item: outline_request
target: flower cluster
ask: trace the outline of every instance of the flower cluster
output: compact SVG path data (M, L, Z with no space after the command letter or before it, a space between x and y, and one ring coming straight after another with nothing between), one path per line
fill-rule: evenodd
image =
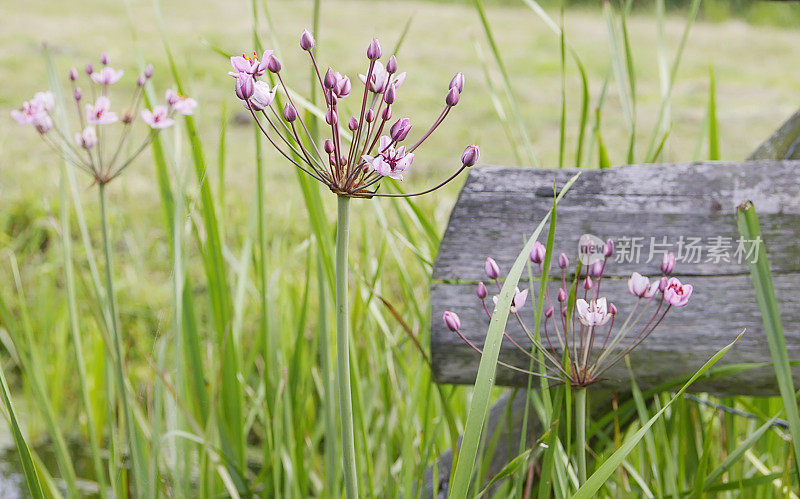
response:
M11 115L20 125L32 125L48 145L70 163L91 175L98 184L105 184L122 173L153 139L158 131L173 125L175 114L187 115L192 114L197 104L195 100L171 90L166 91L166 105L158 105L151 109L140 109L141 120L150 128L150 132L138 147L133 147L131 155L124 155L132 126L141 106L146 82L152 77L153 69L150 65L138 76L136 87L127 107L122 109L119 114L111 109L110 87L121 80L124 72L109 66L109 57L104 51L100 57L101 68L97 69L90 63L85 66L88 88L88 96L78 84L80 76L76 68L71 69L69 74L79 129L74 135L58 126L54 116L55 99L50 91L36 93L32 99L23 103L20 109L11 111Z
M616 330L618 308L599 293L607 262L614 252L614 242L610 239L603 245L603 258L587 266L584 276L580 264L571 283L567 280L569 260L566 254L561 253L558 258L561 277L555 303L551 299L549 289L545 288L545 307L542 339L537 339L523 321L519 312L526 302L528 291L516 289L509 312L517 320L537 351L542 353L544 372L532 372L500 362L504 366L521 372L569 382L572 386L583 387L601 380L601 375L647 338L658 326L672 307L684 307L692 294L692 285L681 283L679 279L669 276L674 269L676 259L673 253L665 254L661 264L661 277L652 281L647 277L635 272L628 278L628 291L638 299L627 317ZM454 312L446 311L443 317L445 324L473 349L482 354L482 350L462 334L460 317ZM545 246L537 241L532 248L529 259L542 271L546 254ZM487 258L484 265L485 274L500 289L500 270L494 259ZM485 302L489 291L482 281L477 287L476 293L487 316L491 319L492 313ZM504 331L504 336L536 363L542 362L536 352L523 347ZM498 298L494 296L495 307Z
M308 54L325 102L324 119L330 134L321 144L317 144L302 116L281 74L282 65L272 50L267 50L259 57L257 53L231 57L232 70L228 74L235 78L235 92L271 144L290 162L310 176L326 185L332 192L344 197L410 196L428 193L446 184L466 168L476 164L480 149L474 145L468 146L462 156L462 166L449 178L435 187L415 194L377 194L378 183L385 177L401 181L415 159L415 152L442 122L457 103L464 88L464 77L462 73L455 75L449 85L443 110L425 133L411 145L404 144L413 124L406 116L391 122L399 89L406 77L406 72L399 73L396 56L390 56L384 65L381 61L382 49L378 39L372 39L365 53L369 63L365 74L358 75L364 87L358 112L347 118L344 102L353 89L350 78L331 68L321 72L314 54L315 40L307 30L301 34L300 47ZM282 89L287 102L281 111L276 101L278 86ZM274 86L260 78L269 72Z

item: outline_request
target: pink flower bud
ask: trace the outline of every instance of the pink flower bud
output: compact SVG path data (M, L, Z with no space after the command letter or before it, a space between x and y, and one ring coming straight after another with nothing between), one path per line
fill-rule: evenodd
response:
M412 127L411 122L409 118L401 118L396 121L392 126L390 130L390 135L393 140L397 142L401 142L406 138Z
M267 63L267 67L270 72L277 74L281 69L281 64L277 58L273 55L269 55Z
M391 84L384 94L384 101L388 104L393 104L396 99L397 93L396 88L394 84Z
M144 74L140 74L137 80L137 86L142 86L144 85L146 81L146 76L145 78Z
M284 108L283 113L283 118L288 122L293 122L297 117L297 113L294 107L291 103L287 103Z
M568 296L566 290L563 288L559 288L557 299L559 302L563 302L567 300Z
M323 80L323 84L326 88L330 90L334 88L336 84L336 80L335 73L332 68L329 67L325 75Z
M386 121L390 120L392 116L392 109L390 105L389 104L382 112L382 119Z
M72 82L73 81L77 80L78 76L78 72L77 69L73 68L71 68L69 74L69 78Z
M240 73L236 79L235 86L236 95L242 100L247 100L253 95L254 91L254 82L252 77L248 74Z
M109 63L109 58L106 52L104 51L102 52L101 52L99 60L100 60L101 64L106 65Z
M147 79L151 78L154 70L152 64L147 64L147 65L145 68L144 74Z
M461 158L462 165L469 167L473 166L478 160L480 156L480 150L479 146L475 145L470 145L465 148Z
M666 288L667 287L668 279L666 276L662 276L662 277L659 282L659 291L663 292Z
M351 81L350 81L349 77L344 76L344 77L340 76L337 81L336 86L334 90L339 97L345 97L350 94L352 87Z
M458 104L460 94L456 88L450 88L447 94L445 101L448 107L452 107Z
M565 253L561 252L558 258L558 264L561 269L566 269L569 265L569 260Z
M538 241L535 241L529 255L531 262L537 264L542 264L545 258L546 253L546 249L544 245Z
M325 91L326 103L330 106L334 106L337 104L338 100L337 96L335 95L333 91L327 91L326 93Z
M591 275L596 276L594 277L599 277L603 274L604 266L604 261L600 260L596 261L591 265L590 270Z
M618 314L617 313L617 307L614 305L616 304L610 303L608 309L609 314L614 315Z
M545 317L548 318L552 317L552 316L554 312L554 308L551 306L549 306L544 312Z
M85 72L89 75L91 75L93 72L93 67L91 63L87 63L87 64L85 67Z
M348 122L348 127L350 131L355 131L358 127L358 121L355 117L351 117L349 121Z
M482 300L485 299L488 295L488 291L486 287L483 282L479 282L476 292L477 296Z
M463 92L465 82L465 78L463 72L458 72L451 80L449 87L450 89L455 88L457 89L459 93Z
M76 87L73 94L74 98L76 101L80 101L82 97L82 90L79 88L81 87Z
M333 141L330 139L325 139L324 144L323 142L323 147L326 153L331 154L333 153L335 149Z
M300 46L303 50L307 51L311 50L314 46L315 42L314 38L308 30L303 30L300 41Z
M661 267L661 271L665 274L669 274L673 271L675 266L676 260L675 253L670 252L665 254L662 260Z
M375 114L374 110L371 108L369 109L368 109L365 115L365 119L367 123L372 123L375 119Z
M382 53L382 49L379 41L375 38L373 38L370 43L367 49L366 55L369 60L375 60L380 59Z
M583 285L584 289L588 291L589 290L593 288L593 282L590 276L588 275L587 275L584 281Z
M461 322L460 319L456 313L449 311L445 311L443 315L443 319L447 327L453 332L458 332L461 326Z
M397 65L397 61L395 55L391 55L387 63L385 68L388 74L394 74L397 70L398 69Z
M484 269L486 274L488 278L493 279L498 279L500 275L499 267L495 260L491 257L487 257L484 265Z
M604 244L603 249L603 253L606 258L607 258L611 257L614 253L615 247L614 243L612 239L608 239L606 243Z
M325 120L327 124L332 125L334 125L338 123L338 113L336 112L331 108L329 108L326 112L325 116Z

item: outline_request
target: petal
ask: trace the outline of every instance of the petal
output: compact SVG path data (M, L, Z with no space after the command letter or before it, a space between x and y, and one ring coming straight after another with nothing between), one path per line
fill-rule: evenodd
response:
M589 304L583 299L578 299L576 302L576 306L578 310L579 316L580 317L581 317L585 316L588 310L589 306Z

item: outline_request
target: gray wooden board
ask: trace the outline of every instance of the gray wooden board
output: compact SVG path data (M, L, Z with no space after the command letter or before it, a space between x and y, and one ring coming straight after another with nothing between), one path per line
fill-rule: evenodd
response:
M646 264L651 236L661 243L664 236L676 251L679 237L700 237L706 251L713 237L730 238L729 261L709 262L707 253L697 262L679 262L674 275L696 286L689 306L672 310L660 327L630 356L643 389L694 371L746 327L748 332L721 362L726 363L770 361L759 311L746 264L733 258L738 234L734 207L748 199L756 205L780 304L791 359L800 359L800 193L800 161L757 161L640 165L585 171L559 206L554 252L564 251L574 260L580 235L588 232L604 238L642 237L644 246L640 262L609 262L601 293L617 305L623 318L632 306L633 298L626 290L626 279L633 271L658 275L660 253ZM489 323L474 293L476 281L486 280L482 264L487 255L495 257L504 273L508 271L528 235L551 206L554 180L559 187L576 172L568 170L539 170L523 168L474 167L454 209L433 270L431 350L436 380L447 383L473 383L479 360L478 355L446 328L440 318L445 309L459 313L464 334L481 345ZM767 395L776 391L771 367L724 379L701 380L694 389L720 393ZM500 359L527 368L529 360L506 340ZM621 363L606 374L608 388L625 386L628 375ZM526 376L498 366L498 384L523 385ZM512 320L507 331L522 345L529 345L523 332ZM530 298L523 313L530 325L534 298ZM800 368L794 373L800 383Z

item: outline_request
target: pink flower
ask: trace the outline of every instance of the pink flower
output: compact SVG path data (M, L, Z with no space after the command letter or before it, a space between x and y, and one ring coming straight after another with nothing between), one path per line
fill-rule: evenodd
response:
M273 51L267 49L259 60L255 52L250 56L243 55L231 57L230 60L234 71L227 73L230 75L236 77L241 73L249 74L254 78L262 76L268 68L269 61L272 57Z
M601 326L607 323L611 318L614 315L608 311L606 299L604 296L596 300L593 299L588 302L583 299L577 299L576 304L580 322L586 326L591 327Z
M641 298L652 298L658 290L658 281L656 281L651 284L648 278L635 271L628 280L628 289L632 294Z
M166 100L171 108L178 113L184 115L189 115L193 114L194 110L197 106L197 102L191 98L180 94L170 89L166 91Z
M668 280L664 293L664 299L671 305L678 307L686 306L693 290L693 286L689 284L683 285L677 278L673 277Z
M163 129L173 125L174 124L174 120L170 118L168 108L164 106L156 106L153 110L143 109L141 112L142 119L153 129Z
M394 84L397 88L402 84L406 76L406 71L396 75L391 75L384 67L380 61L375 61L370 80L369 90L375 93L380 93L384 91L389 84ZM366 84L366 76L362 74L359 74L359 79Z
M99 96L94 105L86 105L88 123L98 125L110 124L116 122L118 119L114 112L109 111L110 105L110 100L105 96Z
M274 100L276 93L277 87L270 89L270 85L262 81L256 81L254 84L254 88L253 93L249 100L250 105L254 111L259 111L268 107ZM248 109L247 101L242 104Z
M54 106L54 98L52 93L48 91L46 92L37 92L31 100L24 102L19 110L12 110L11 115L20 125L30 125L45 124L49 121L52 124L52 120L49 119L48 112L52 110Z
M527 297L529 290L527 289L520 291L518 287L515 289L511 304L509 309L512 314L515 313L525 305ZM493 296L493 301L496 307L499 300L499 295Z
M104 85L108 85L113 84L120 80L123 74L123 70L115 70L110 67L103 67L100 71L91 73L90 78L96 83Z
M91 149L93 147L97 144L98 139L96 133L95 128L91 126L87 126L82 132L75 135L75 139L79 146L87 150Z
M413 162L414 154L410 153L406 154L405 146L401 146L396 149L391 145L392 139L388 136L383 135L380 139L379 149L380 153L374 156L365 155L361 157L367 164L381 176L386 176L398 180L403 180L403 174Z

